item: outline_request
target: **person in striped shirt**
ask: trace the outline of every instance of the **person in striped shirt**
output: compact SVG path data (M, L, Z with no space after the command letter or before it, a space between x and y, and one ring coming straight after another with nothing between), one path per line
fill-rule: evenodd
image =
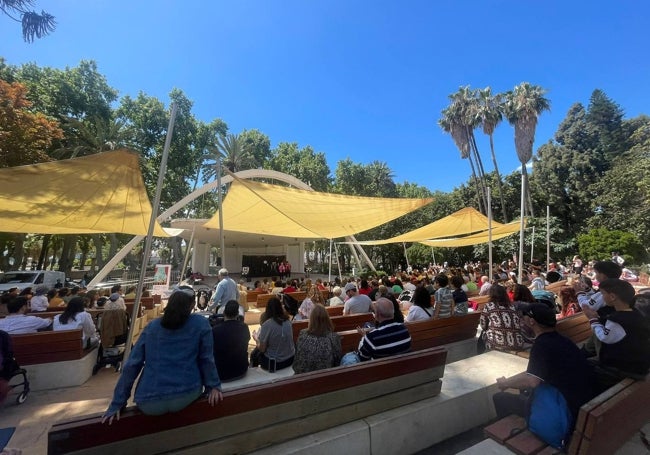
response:
M402 323L394 322L394 307L392 302L386 298L379 298L375 303L375 312L376 328L366 333L361 340L359 345L358 354L361 361L365 361L376 358L381 358L403 353L408 352L411 346L411 339L407 327Z

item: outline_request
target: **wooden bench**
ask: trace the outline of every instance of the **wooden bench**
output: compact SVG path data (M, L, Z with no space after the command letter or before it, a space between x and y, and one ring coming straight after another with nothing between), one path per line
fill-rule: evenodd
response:
M573 434L567 446L569 455L608 455L613 453L627 441L650 420L650 382L625 379L585 404L580 409ZM523 418L511 415L484 428L485 435L519 454L537 454L556 453L556 450L548 446L527 429L513 436L513 430L526 429L526 423Z
M246 296L248 304L249 303L256 303L257 299L257 296L260 295L265 294L264 292L252 290L248 290Z
M255 304L257 308L261 309L262 308L266 308L266 306L268 302L271 298L276 297L276 295L271 293L267 293L269 294L261 294L257 295Z
M338 367L292 376L284 379L225 392L223 401L214 407L210 407L205 399L201 399L174 415L146 416L133 407L129 408L109 427L100 423L100 413L71 421L54 424L48 433L48 454L53 455L74 452L104 454L137 452L142 455L166 452L183 453L246 453L268 446L342 425L439 395L446 361L446 349L434 348L344 367Z
M161 296L157 295L156 296L148 297L142 297L140 301L140 306L141 308L150 309L148 310L154 309L155 303L155 298L159 299L158 303L160 303L160 300ZM129 304L131 304L131 310L134 303L135 303L135 299L124 299L125 303L128 307Z
M411 336L411 351L416 351L429 348L462 341L469 340L474 344L480 314L475 313L467 315L441 319L433 319L425 321L419 321L406 324ZM356 350L359 346L361 335L356 330L339 331L338 333L341 338L342 350L343 354Z
M472 307L472 303L473 301L476 306L474 312L478 313L482 312L485 305L487 303L491 300L489 295L481 296L477 296L479 295L472 297L469 298L470 307Z
M480 313L471 313L466 315L440 319L435 319L405 323L411 336L411 350L418 350L442 345L469 339L475 339L480 317Z
M82 329L58 331L48 331L29 334L11 335L14 349L14 354L17 361L21 366L81 359L86 353L83 348L82 339Z
M362 327L365 323L374 321L374 315L371 313L361 313L363 314L358 314L335 316L331 317L331 320L334 326L335 331L342 332L354 329L358 327ZM292 321L292 329L294 341L296 341L301 330L307 328L309 321L307 320Z
M299 304L306 298L307 294L305 291L295 291L297 292L292 292L285 294L289 296L290 296L296 300Z
M335 316L339 316L343 315L343 313L344 305L338 305L334 306L330 306L326 307L326 309L330 317Z

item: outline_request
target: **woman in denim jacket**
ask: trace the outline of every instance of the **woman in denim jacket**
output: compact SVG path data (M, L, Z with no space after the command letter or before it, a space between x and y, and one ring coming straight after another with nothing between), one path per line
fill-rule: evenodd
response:
M207 319L200 315L191 313L195 298L184 291L176 291L170 297L163 317L152 321L145 327L125 364L121 375L115 388L112 402L102 418L102 422L112 423L114 416L119 420L120 410L125 406L130 395L133 384L142 370L142 375L136 387L134 399L137 405L144 414L157 415L180 411L198 398L206 389L209 403L213 406L222 400L221 386L214 360L212 331Z

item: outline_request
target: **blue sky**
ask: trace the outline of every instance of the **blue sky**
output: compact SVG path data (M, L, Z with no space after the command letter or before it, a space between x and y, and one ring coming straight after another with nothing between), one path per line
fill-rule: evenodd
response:
M547 88L553 111L540 116L535 147L549 140L569 108L575 101L587 104L592 90L599 87L623 107L628 118L650 111L650 61L648 57L649 6L648 2L479 0L473 1L369 1L239 0L235 1L63 0L36 0L36 8L55 14L58 24L55 33L32 44L23 43L19 25L0 16L0 54L11 64L30 62L55 67L76 66L81 59L92 59L119 94L135 96L140 91L169 103L168 92L177 86L194 102L193 113L204 122L221 117L233 132L256 128L268 135L273 145L285 140L325 153L332 173L338 161L347 158L364 165L375 160L386 162L394 173L395 182L414 182L434 190L449 191L467 180L470 173L469 163L461 158L450 137L437 126L441 110L449 104L446 96L465 84L505 92L524 80ZM501 172L506 175L518 167L511 126L504 122L495 133L495 146ZM479 145L488 171L492 169L487 138L478 133Z

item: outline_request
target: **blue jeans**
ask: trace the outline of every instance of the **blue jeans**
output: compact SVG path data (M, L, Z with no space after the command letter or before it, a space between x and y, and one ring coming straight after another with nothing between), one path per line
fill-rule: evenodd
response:
M342 357L340 364L342 366L351 365L362 362L359 356L355 351L347 353Z
M162 415L168 413L177 412L183 409L199 398L202 392L202 386L201 388L187 393L169 398L162 399L144 402L145 403L137 403L138 408L146 415Z

